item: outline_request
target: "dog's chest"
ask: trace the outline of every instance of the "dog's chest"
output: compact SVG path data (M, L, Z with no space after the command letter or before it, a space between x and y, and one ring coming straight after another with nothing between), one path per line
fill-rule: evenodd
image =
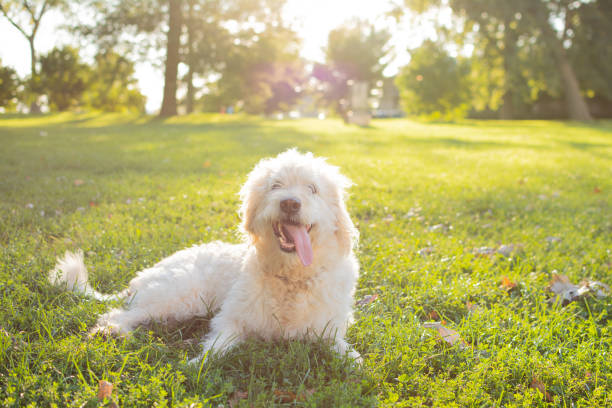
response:
M269 311L277 323L283 331L290 333L294 331L302 331L312 327L313 318L320 317L323 308L319 291L319 283L316 279L296 280L290 280L277 277L276 281L272 283L269 288Z

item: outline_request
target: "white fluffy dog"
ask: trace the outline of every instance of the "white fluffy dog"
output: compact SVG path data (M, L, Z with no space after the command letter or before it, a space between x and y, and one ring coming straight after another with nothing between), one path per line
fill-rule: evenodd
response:
M128 333L139 325L152 321L182 320L216 311L211 321L211 331L202 341L203 351L194 361L198 361L209 352L223 353L251 335L268 340L286 338L306 339L316 337L331 339L337 351L357 359L360 355L350 348L344 338L346 330L352 319L352 304L359 266L352 249L359 235L345 207L344 195L351 182L325 160L291 149L274 158L261 160L252 171L240 192L242 203L240 211L244 242L237 245L215 242L182 250L137 274L126 290L114 295L104 295L93 290L87 283L87 273L81 253L67 253L50 274L50 282L101 300L127 298L126 307L113 309L101 316L92 332Z

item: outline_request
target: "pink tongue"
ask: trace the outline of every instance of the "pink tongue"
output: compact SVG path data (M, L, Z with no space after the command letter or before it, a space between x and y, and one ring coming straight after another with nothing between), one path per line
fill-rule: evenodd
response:
M313 253L311 245L309 236L305 226L301 225L298 226L289 224L284 224L285 229L291 236L296 248L296 251L301 261L304 266L308 266L312 263L313 259Z

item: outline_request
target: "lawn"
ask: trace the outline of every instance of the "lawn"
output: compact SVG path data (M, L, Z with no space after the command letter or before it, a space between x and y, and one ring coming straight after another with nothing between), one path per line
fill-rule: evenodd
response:
M0 116L0 406L99 407L97 396L99 379L113 383L112 401L123 407L271 406L350 407L362 406L589 407L612 405L612 298L587 297L567 305L552 301L547 287L555 270L577 283L586 277L612 285L612 123L510 122L467 121L457 124L429 124L400 119L374 121L369 128L346 126L337 120L274 121L240 116L198 115L163 121L119 115L62 114L36 117ZM237 241L237 191L255 162L293 146L325 156L355 182L347 206L362 235L357 253L361 266L355 321L347 338L365 358L361 368L335 355L325 344L296 342L264 343L255 339L198 370L185 365L198 351L197 341L207 330L207 319L141 328L128 338L88 338L88 330L108 305L52 288L45 277L64 250L82 248L94 287L106 293L122 289L139 270L184 247L212 240ZM423 323L437 321L458 333L463 341L450 345Z

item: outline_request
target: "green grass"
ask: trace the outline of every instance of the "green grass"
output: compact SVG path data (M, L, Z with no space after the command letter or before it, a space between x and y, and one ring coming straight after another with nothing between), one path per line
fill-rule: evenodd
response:
M98 379L114 383L113 399L121 406L301 406L322 407L347 406L526 406L604 407L612 405L612 299L587 299L564 306L550 303L546 287L554 269L577 282L586 277L612 284L612 122L601 122L591 126L556 122L465 122L457 124L427 124L401 120L374 121L369 128L348 127L335 120L270 121L248 117L192 116L162 122L120 115L69 114L34 117L6 116L0 118L0 406L97 406ZM198 372L184 363L199 351L195 341L207 331L207 319L181 323L173 327L154 325L123 339L88 338L87 331L108 305L54 289L44 280L56 257L68 249L83 248L94 287L107 293L123 288L137 271L186 246L212 240L237 241L237 191L256 161L293 146L327 157L356 183L347 205L362 234L357 254L362 266L356 299L377 293L376 301L356 308L356 322L347 335L365 360L359 368L333 354L324 344L295 342L265 343L252 340ZM469 347L445 346L423 322L438 319L462 335ZM504 245L516 245L511 256L477 254L474 249ZM519 285L509 293L499 286L504 275ZM529 385L536 379L546 386L550 401Z

